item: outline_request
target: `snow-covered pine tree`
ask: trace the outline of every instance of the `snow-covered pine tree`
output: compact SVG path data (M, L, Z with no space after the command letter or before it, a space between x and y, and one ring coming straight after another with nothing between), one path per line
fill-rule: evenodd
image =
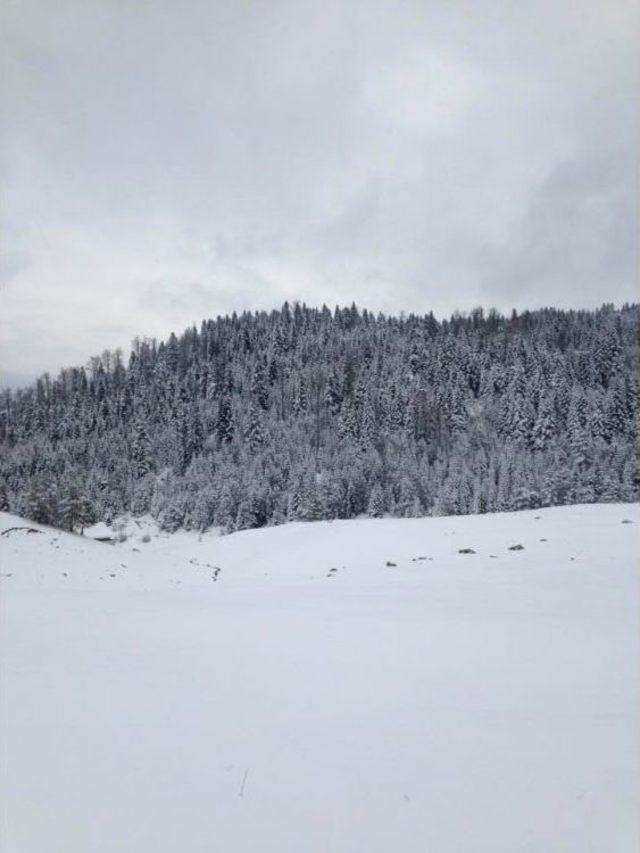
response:
M507 318L479 311L438 321L432 316L376 316L352 306L331 310L286 305L281 310L212 319L161 342L136 340L127 365L116 352L92 358L87 368L67 368L56 378L42 377L30 387L0 392L0 505L46 523L82 526L76 509L67 506L70 489L90 501L97 519L109 520L124 512L150 512L167 526L217 524L231 530L240 515L258 525L302 517L353 517L367 512L380 486L388 514L505 510L528 503L560 504L572 500L637 500L640 489L637 460L640 310L637 305L576 312L548 309ZM310 474L315 496L310 507Z

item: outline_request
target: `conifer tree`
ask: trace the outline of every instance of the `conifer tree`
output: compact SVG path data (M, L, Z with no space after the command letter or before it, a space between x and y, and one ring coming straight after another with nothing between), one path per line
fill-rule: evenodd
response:
M226 394L220 398L216 425L216 432L219 443L228 444L233 440L235 429L230 397Z
M330 310L286 305L280 311L219 317L160 342L135 340L127 366L116 352L94 357L87 369L67 368L56 378L44 376L31 387L0 392L0 505L44 522L82 529L81 502L86 498L98 519L108 521L126 512L151 514L167 527L217 525L229 530L241 524L270 524L289 518L350 518L377 509L381 489L386 513L397 515L473 512L589 500L638 500L640 489L637 460L640 310L637 305L576 312L548 309L507 318L477 311L438 322L433 316L377 317L354 306Z
M378 518L385 514L386 506L384 493L379 483L375 483L371 491L368 504L368 515L372 517Z

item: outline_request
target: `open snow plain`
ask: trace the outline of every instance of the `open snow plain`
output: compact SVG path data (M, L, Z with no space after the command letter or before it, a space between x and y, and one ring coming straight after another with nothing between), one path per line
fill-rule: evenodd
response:
M294 524L221 537L180 534L144 543L134 536L116 546L99 544L0 514L1 628L1 785L3 853L363 853L589 853L630 853L638 849L640 626L638 583L640 513L636 505L587 505L487 516Z

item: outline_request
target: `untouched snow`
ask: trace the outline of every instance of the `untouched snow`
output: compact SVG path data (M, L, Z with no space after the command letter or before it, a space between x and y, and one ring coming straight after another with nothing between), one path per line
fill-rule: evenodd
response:
M84 529L83 534L86 538L100 540L115 538L115 533L110 527L103 522L99 522Z
M638 505L588 505L487 516L294 524L219 537L214 533L101 544L0 514L1 623L0 627L1 851L24 853L379 853L602 853L636 851L639 843L640 742L638 732L639 650L638 567L640 516Z

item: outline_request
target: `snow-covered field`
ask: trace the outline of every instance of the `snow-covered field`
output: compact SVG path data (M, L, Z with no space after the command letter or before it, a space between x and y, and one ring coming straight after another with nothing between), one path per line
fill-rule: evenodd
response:
M295 524L220 537L183 534L108 546L0 514L1 632L0 636L2 853L375 853L624 853L638 850L640 781L638 568L640 513L637 505L588 505L488 516Z

